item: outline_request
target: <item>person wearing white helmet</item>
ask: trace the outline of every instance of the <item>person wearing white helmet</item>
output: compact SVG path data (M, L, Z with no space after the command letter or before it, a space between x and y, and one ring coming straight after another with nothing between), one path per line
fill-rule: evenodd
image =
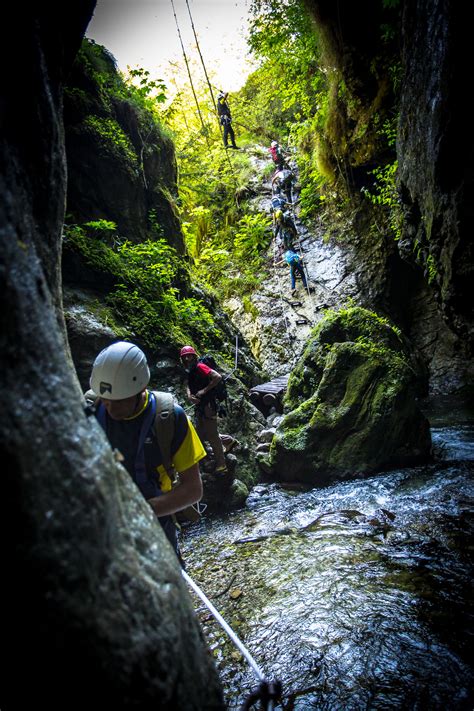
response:
M273 161L278 169L278 170L282 170L285 166L286 162L286 156L283 150L277 141L273 140L268 150L269 150Z
M150 373L146 357L142 350L132 343L121 341L112 344L99 353L93 365L90 381L90 387L96 397L96 417L103 428L113 449L119 451L122 457L122 463L155 513L167 536L178 555L176 528L171 515L201 500L203 489L198 461L205 457L206 453L191 423L180 405L174 405L174 427L170 454L173 467L179 473L180 483L172 489L169 473L165 468L162 454L155 433L155 418L157 405L155 394L147 389L150 379Z
M225 148L228 148L228 139L231 138L231 148L238 149L235 140L235 136L232 124L231 112L227 102L228 93L221 92L218 93L217 102L217 111L220 122L223 128L223 140Z

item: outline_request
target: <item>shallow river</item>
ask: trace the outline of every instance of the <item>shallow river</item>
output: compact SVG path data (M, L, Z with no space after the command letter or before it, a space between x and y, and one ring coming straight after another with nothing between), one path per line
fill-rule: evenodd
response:
M245 508L224 519L204 519L186 529L182 546L188 574L198 583L250 651L269 679L279 678L283 686L282 702L275 708L358 711L364 709L473 709L472 636L472 533L474 525L474 421L471 414L459 409L429 411L436 461L428 466L394 471L371 478L303 492L290 491L274 484L255 487ZM192 596L219 670L229 709L238 709L256 681L251 669L198 599Z

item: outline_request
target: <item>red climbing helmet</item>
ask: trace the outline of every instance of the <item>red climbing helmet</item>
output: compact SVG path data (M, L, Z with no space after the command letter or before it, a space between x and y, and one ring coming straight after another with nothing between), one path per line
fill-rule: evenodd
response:
M183 346L181 349L180 353L180 357L182 357L186 355L193 355L197 356L197 354L195 350L192 346Z

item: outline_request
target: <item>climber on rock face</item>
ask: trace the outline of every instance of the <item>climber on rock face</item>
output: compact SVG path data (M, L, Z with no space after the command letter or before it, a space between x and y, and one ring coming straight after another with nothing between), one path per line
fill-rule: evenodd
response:
M222 381L222 375L214 369L199 360L198 355L192 346L186 345L181 348L180 357L187 374L186 390L188 399L195 407L195 414L196 430L201 440L209 442L212 449L215 461L215 472L219 474L227 474L225 455L231 451L237 443L236 439L229 435L219 434L217 421L219 408L216 396L216 390Z
M268 150L269 150L273 161L278 170L282 170L286 164L286 155L281 147L277 141L273 140Z
M230 109L227 102L228 92L225 93L221 91L218 95L217 100L217 110L220 122L223 128L223 140L225 148L228 148L228 139L231 138L231 148L238 149L235 140L235 136L232 124L232 118Z
M298 235L296 226L289 212L283 212L280 208L274 213L275 235L276 240L279 236L282 241L284 249L293 249L293 240L297 239L297 235Z
M296 277L300 277L305 288L308 288L307 282L301 258L296 252L289 248L284 255L284 260L280 260L277 264L283 264L284 261L290 266L291 288L291 295L294 296L296 292Z
M272 192L276 192L283 193L286 198L288 202L291 202L292 194L292 190L294 178L294 174L289 168L284 168L276 171L272 180Z

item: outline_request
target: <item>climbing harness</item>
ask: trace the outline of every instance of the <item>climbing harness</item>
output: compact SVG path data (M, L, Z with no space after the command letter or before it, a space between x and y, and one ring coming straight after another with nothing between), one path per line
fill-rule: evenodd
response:
M281 696L282 687L279 681L271 682L265 678L263 672L249 651L207 597L201 589L183 569L182 572L183 577L188 584L206 606L217 621L246 660L257 678L259 682L258 688L251 693L242 707L242 711L250 709L253 704L260 700L264 709L269 711L273 711L274 707L274 703L278 701Z

